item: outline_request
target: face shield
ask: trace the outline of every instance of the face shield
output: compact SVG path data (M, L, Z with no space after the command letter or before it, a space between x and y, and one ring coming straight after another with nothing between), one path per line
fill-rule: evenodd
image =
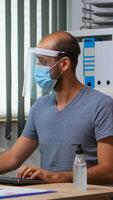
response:
M58 51L45 49L39 48L29 48L27 54L26 71L25 70L24 82L22 96L32 98L30 99L34 99L38 96L41 96L36 93L41 92L42 92L41 88L39 88L36 83L34 76L35 67L36 67L38 61L38 57L44 57L42 56L52 57L56 57L56 58L58 57L63 58L61 57L65 56L65 52ZM36 88L38 87L38 89Z

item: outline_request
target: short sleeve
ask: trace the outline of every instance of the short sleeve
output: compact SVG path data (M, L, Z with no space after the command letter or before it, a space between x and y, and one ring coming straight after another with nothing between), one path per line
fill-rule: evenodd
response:
M22 136L28 137L32 139L37 139L38 141L38 137L35 124L34 120L35 112L35 105L37 104L35 104L31 107L28 119L25 125L24 129L22 133Z
M113 136L113 99L111 97L107 96L105 97L99 102L95 112L95 117L94 121L95 127L95 136L97 141L109 136Z

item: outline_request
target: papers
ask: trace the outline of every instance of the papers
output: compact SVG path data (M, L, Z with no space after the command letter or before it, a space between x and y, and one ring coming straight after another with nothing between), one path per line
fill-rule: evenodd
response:
M12 198L14 197L29 196L41 194L50 193L55 192L54 190L46 189L38 189L28 188L20 187L4 186L0 186L0 199Z

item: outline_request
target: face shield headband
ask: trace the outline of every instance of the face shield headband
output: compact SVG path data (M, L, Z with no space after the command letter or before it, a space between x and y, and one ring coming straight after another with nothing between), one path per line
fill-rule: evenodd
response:
M53 50L44 49L40 48L36 47L38 48L29 48L27 52L26 68L25 72L24 79L23 89L22 96L27 97L33 99L35 99L37 95L38 96L40 95L36 93L38 92L38 90L40 94L41 92L39 87L37 91L37 87L36 82L34 78L34 73L35 67L37 63L37 58L42 56L56 57L63 57L65 56L65 52Z

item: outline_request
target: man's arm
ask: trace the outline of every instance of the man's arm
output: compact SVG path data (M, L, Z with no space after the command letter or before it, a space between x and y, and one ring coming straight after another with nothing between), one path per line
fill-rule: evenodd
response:
M97 184L113 184L113 137L108 137L99 141L97 145L97 154L98 164L92 167L88 168L88 183ZM69 172L51 172L47 170L34 167L35 166L23 166L20 170L18 176L23 178L31 176L31 178L40 178L48 182L72 182L72 178L73 176L71 171Z
M109 137L105 138L101 140L97 143L97 151L98 165L92 167L88 169L88 183L99 184L110 184L112 183L113 185L113 137Z
M36 148L38 146L38 142L35 140L22 136L16 141L16 142L11 149L4 153L0 155L0 174L2 174L10 171L13 170L17 169L31 154Z

